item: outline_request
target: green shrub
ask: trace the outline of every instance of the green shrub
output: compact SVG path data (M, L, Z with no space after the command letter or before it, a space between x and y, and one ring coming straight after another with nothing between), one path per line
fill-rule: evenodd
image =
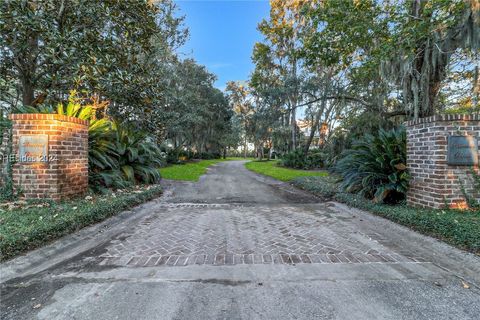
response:
M160 148L150 138L146 133L132 128L126 125L115 123L116 141L119 165L117 170L121 171L125 181L127 181L133 184L137 182L146 183L157 183L161 178L158 169L162 164Z
M161 178L158 168L162 166L163 157L159 147L142 131L135 131L127 125L123 125L107 121L89 132L94 131L95 135L89 140L89 159L90 183L93 188L98 190L104 187L122 188L133 185L137 183L157 183Z
M12 132L11 128L12 124L10 120L9 120L3 116L3 111L0 114L0 148L3 149L4 154L0 154L0 161L4 162L0 166L0 201L11 201L17 198L18 194L18 190L14 189L12 177L13 169L12 167L13 165L12 159L10 159L10 155L12 152ZM3 141L4 136L8 138ZM5 141L7 145L2 145Z
M178 154L178 156L187 159L185 160L189 160L193 158L194 156L194 152L189 150L180 150Z
M202 152L198 153L195 153L193 157L193 158L197 159L208 160L219 159L221 158L221 154L217 152Z
M342 181L340 186L346 191L360 194L377 202L397 202L404 199L408 188L408 183L410 177L406 169L406 132L404 128L399 128L388 131L380 130L377 135L373 135L367 134L360 140L353 143L352 148L347 150L342 153L342 158L335 164L334 171L341 176Z
M291 168L308 170L318 168L322 168L324 165L324 155L319 152L313 152L309 153L305 156L304 152L301 148L296 150L288 153L283 156L280 163L283 166Z

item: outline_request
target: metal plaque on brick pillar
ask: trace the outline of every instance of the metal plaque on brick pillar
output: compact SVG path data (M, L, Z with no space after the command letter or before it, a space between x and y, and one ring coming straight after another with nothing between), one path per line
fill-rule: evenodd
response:
M478 141L476 137L472 136L449 136L448 139L448 161L447 159L449 165L455 165L472 166L478 164Z
M19 158L20 162L48 162L48 135L23 135L19 137Z

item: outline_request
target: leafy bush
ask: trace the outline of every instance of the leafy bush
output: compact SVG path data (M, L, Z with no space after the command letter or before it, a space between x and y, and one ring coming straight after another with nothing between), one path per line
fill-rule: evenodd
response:
M193 159L195 155L193 151L187 150L183 150L176 148L172 148L162 144L161 149L165 156L165 160L166 164L184 164L186 160L187 161Z
M221 154L216 152L202 152L194 154L194 158L197 159L208 160L219 159L221 158Z
M179 158L180 156L179 151L168 147L166 145L162 144L160 148L164 155L164 159L167 165L168 164L175 164L179 163Z
M113 123L104 119L93 121L90 127L89 132L89 160L90 182L91 186L97 190L102 187L107 187L122 188L139 183L157 183L161 178L158 168L162 166L163 157L160 149L144 132L134 130L127 125L118 123Z
M12 152L12 133L11 128L12 124L11 121L6 118L4 118L3 113L0 113L0 149L2 152L0 155L0 159L3 163L0 166L0 201L10 201L15 199L18 195L18 190L14 189L12 177L12 166L13 164L9 156ZM6 145L2 144L6 143Z
M372 198L377 202L397 202L404 199L407 191L410 177L406 169L406 132L404 128L399 128L388 131L380 130L377 135L373 135L367 134L360 140L353 143L352 148L347 150L342 153L342 157L336 164L334 171L340 175L342 179L341 186L345 191L359 193L368 198Z
M160 175L158 168L162 165L161 158L161 152L158 146L144 132L136 130L127 126L116 123L114 127L116 134L116 142L118 157L119 169L122 173L125 180L133 184L136 182L147 183L157 183L160 179Z
M179 158L181 158L185 160L189 160L193 158L194 156L194 152L189 150L180 150L178 154Z
M310 169L321 168L325 165L323 160L324 156L322 153L318 152L312 153L308 153L306 157L302 149L298 149L284 155L281 160L281 165L287 167L298 169L303 169L308 170Z
M346 133L339 129L340 130L335 130L334 134L327 140L322 149L323 154L325 155L324 159L324 166L329 168L334 166L340 157L341 153L345 150L351 147L351 137L346 134Z

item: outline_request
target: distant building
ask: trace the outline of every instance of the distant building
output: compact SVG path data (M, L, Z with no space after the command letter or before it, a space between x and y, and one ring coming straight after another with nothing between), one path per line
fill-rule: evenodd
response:
M297 126L302 134L306 137L309 137L311 132L312 123L310 120L300 119L301 120L297 120ZM315 132L314 138L318 138L320 137L319 132L317 129Z
M315 145L319 146L323 144L328 133L328 126L326 122L319 124L315 131L314 137L311 145L315 146ZM297 121L297 126L305 138L309 138L311 133L313 123L310 121L312 120L300 119L298 120Z

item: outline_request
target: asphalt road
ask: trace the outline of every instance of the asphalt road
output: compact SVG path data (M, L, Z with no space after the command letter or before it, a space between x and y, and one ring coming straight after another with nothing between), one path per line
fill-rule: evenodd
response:
M87 228L36 251L1 265L1 319L356 319L478 319L480 314L480 258L449 246L378 217L336 203L323 201L283 183L246 171L241 160L216 164L198 183L163 182L167 191L162 197L93 227Z

